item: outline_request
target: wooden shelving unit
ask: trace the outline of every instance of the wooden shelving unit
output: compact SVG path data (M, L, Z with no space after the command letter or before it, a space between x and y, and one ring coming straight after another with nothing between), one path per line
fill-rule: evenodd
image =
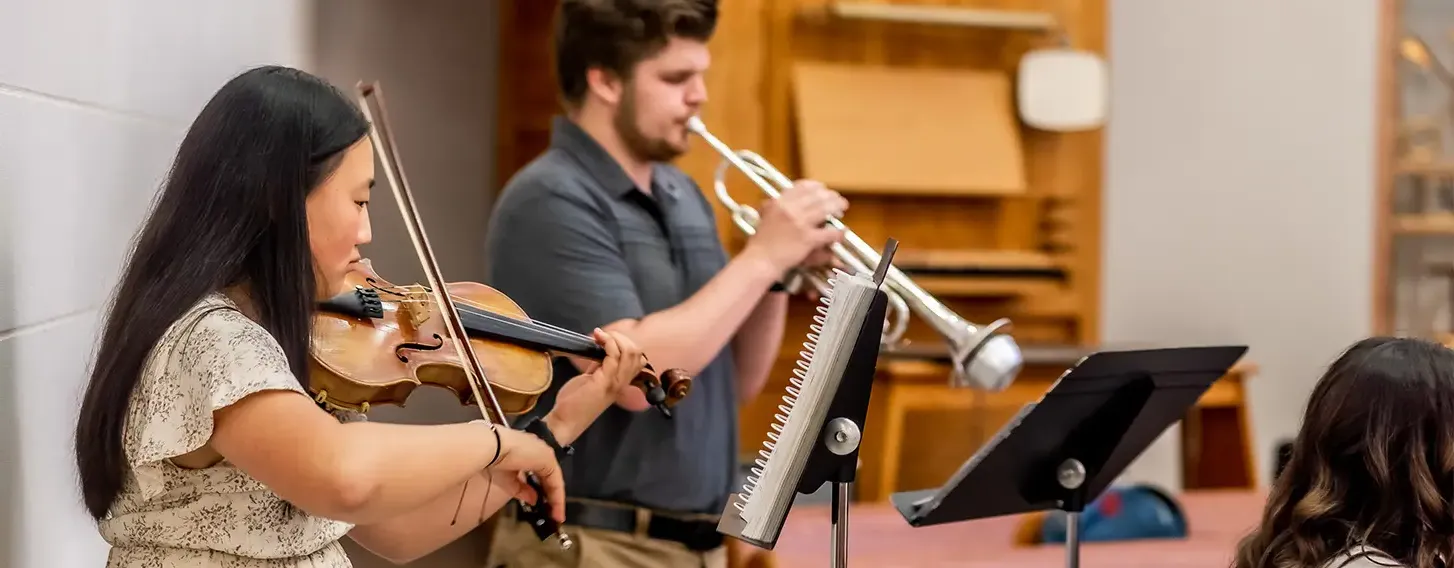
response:
M1067 30L1088 50L1103 49L1103 2L1078 2L1074 14L1046 10L1060 4L1037 1L935 0L874 1L783 0L747 2L736 25L713 41L714 65L728 65L722 85L755 84L759 97L735 90L728 101L717 97L703 118L725 141L757 152L790 176L816 178L847 194L853 205L843 221L870 244L894 237L901 243L896 263L922 287L973 321L1014 318L1018 341L1036 343L1094 343L1098 312L1100 133L1065 134L1036 131L1018 122L1012 79L1021 55L1036 47L1051 45ZM751 203L756 190L741 175L728 175L734 198ZM705 151L686 162L708 180L719 159ZM922 322L911 322L910 339L923 343L939 340ZM796 306L788 329L806 329L812 305ZM723 236L734 248L744 241L730 226ZM783 360L779 374L786 377L793 361Z
M1374 278L1374 320L1376 333L1418 336L1439 339L1454 333L1454 180L1454 58L1454 5L1438 0L1383 0L1382 50L1379 80L1380 92L1380 147Z
M1395 235L1441 235L1454 236L1454 213L1411 213L1394 215L1392 229Z
M1016 10L966 7L940 4L921 5L866 2L837 1L828 3L826 7L809 6L801 12L810 16L826 13L834 17L851 20L907 23L952 26L1040 31L1054 30L1059 25L1054 13L1038 10Z
M885 0L858 2L819 0L739 0L723 5L723 19L713 43L712 99L702 119L727 144L758 153L790 178L817 178L845 194L852 204L843 221L865 241L877 245L892 236L901 243L894 263L924 289L967 319L982 323L1011 317L1017 341L1033 350L1049 345L1095 345L1099 340L1101 132L1061 133L1039 131L1022 124L1015 108L1013 76L1023 54L1070 37L1075 48L1105 53L1105 0L1062 3L1039 0ZM906 488L939 483L1012 415L994 400L963 390L934 394L933 400L961 402L970 411L895 407L890 398L904 402L889 386L876 386L869 421L874 432L887 432L887 417L903 415L903 440L933 439L941 443L936 454L897 455L879 448L865 449L860 498L883 499L879 486ZM742 408L740 435L744 457L760 449L816 307L801 299L791 306L783 350L761 397ZM897 360L879 366L885 382L935 388L947 384L947 371L933 363ZM704 146L684 159L683 167L707 187L721 158ZM932 348L943 340L916 315L908 326L909 349ZM761 200L760 192L739 173L726 176L734 200L750 204ZM721 215L723 241L735 252L746 240ZM921 367L937 369L938 379L898 370ZM1054 375L1065 368L1043 364ZM1027 378L1025 388L1044 388Z

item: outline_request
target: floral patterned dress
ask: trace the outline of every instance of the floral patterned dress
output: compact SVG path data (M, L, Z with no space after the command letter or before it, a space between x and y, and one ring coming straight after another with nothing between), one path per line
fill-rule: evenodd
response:
M282 348L266 330L242 314L223 294L213 294L191 309L167 330L151 354L132 397L124 435L124 446L131 472L109 516L100 523L101 536L112 545L107 566L111 568L230 567L348 568L352 565L339 541L353 527L349 524L310 515L279 498L265 486L225 460L202 470L174 466L169 459L202 448L211 437L214 411L228 406L250 394L267 390L288 390L307 395L290 371ZM340 421L360 418L356 414L339 417Z

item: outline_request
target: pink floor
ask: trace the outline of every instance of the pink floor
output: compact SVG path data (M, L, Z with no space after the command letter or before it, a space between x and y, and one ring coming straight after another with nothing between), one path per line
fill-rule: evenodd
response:
M1066 559L1064 546L1015 547L1012 540L1022 518L1008 517L921 528L909 527L899 514L886 506L857 505L850 508L848 566L852 568L932 568L936 567L975 568L1042 566L1065 566ZM1187 511L1190 536L1186 539L1082 544L1080 566L1128 568L1228 568L1237 541L1255 525L1264 501L1263 493L1217 492L1183 495L1180 500ZM790 514L774 551L779 568L827 568L831 541L830 509L826 506L798 507Z

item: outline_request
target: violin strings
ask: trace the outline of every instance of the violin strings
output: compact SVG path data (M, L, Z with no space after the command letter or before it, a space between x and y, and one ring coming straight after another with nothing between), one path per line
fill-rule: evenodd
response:
M544 330L561 334L567 339L586 341L593 341L590 337L546 322L532 320L526 321L485 311L466 305L456 304L457 309L463 314L477 317L493 319L500 318L510 319L522 324L536 326ZM396 300L400 304L433 304L433 300L411 299Z
M397 285L390 287L380 287L374 284L373 289L380 292L406 297L407 293L398 291L402 289L409 290L420 288L427 292L433 292L426 286L415 284L401 286ZM527 323L558 332L566 334L574 338L580 338L589 339L586 335L563 328L547 322L532 320ZM480 316L509 317L479 310L467 304L463 305L456 304L456 307ZM412 299L407 298L396 301L402 304L412 304L433 303L433 300ZM373 283L372 279L368 280Z

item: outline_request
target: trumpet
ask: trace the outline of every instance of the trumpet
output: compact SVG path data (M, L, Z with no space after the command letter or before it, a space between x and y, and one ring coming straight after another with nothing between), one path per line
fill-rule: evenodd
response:
M881 346L892 347L899 344L906 329L911 311L925 320L946 340L953 369L950 378L951 385L992 392L1001 391L1014 381L1023 366L1022 353L1013 338L1005 333L1010 321L1004 317L986 325L979 325L967 321L920 287L895 267L889 266L884 282L887 286L888 307ZM772 199L779 199L782 191L792 187L792 181L759 155L747 150L735 151L713 135L698 117L693 117L686 123L689 130L702 138L723 157L714 174L714 193L731 213L734 224L748 236L754 235L760 216L754 208L738 203L728 194L725 181L729 166L735 167ZM836 259L852 271L870 274L880 261L880 254L836 218L829 216L826 221L829 226L844 231L843 242L831 245ZM799 269L796 273L823 294L829 292L828 271Z

